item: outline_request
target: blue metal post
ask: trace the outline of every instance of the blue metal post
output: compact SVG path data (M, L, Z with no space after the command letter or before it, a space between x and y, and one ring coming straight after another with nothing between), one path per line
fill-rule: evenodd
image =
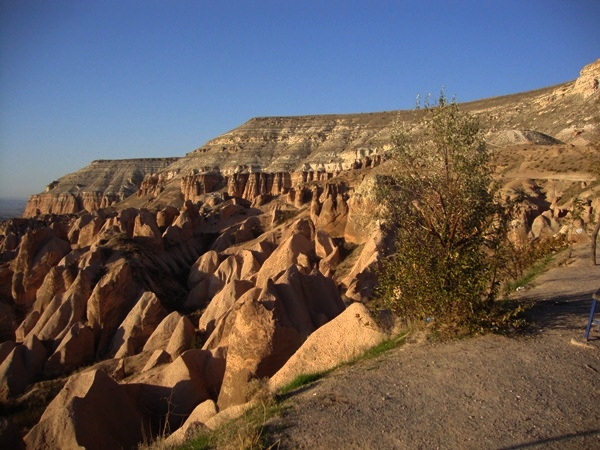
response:
M593 300L590 314L587 326L584 335L585 340L588 341L592 325L598 325L600 330L600 321L594 320L594 316L597 304L597 300L600 300L600 288L592 296Z

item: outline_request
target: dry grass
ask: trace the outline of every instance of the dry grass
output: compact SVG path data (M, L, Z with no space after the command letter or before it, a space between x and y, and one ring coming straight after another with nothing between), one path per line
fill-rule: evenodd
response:
M279 448L279 443L272 441L265 424L270 418L281 413L283 406L268 389L268 379L251 380L247 389L247 396L255 405L238 418L225 423L215 430L203 430L182 445L169 445L166 440L167 432L151 442L145 442L138 447L139 450L193 450L214 449L237 450L266 449L274 449Z

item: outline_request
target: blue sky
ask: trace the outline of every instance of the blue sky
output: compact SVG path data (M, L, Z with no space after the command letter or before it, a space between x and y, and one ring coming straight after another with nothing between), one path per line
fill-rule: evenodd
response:
M0 197L24 197L42 191L47 184L98 159L180 156L255 116L367 112L413 108L416 94L436 93L445 85L446 93L464 101L524 91L574 80L582 67L600 57L600 3L596 0L444 1L324 0L316 1L56 0L0 0Z

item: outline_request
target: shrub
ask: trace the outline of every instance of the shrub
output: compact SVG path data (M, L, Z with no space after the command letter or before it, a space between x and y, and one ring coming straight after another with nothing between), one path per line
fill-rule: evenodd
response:
M498 274L505 284L504 289L506 293L511 291L530 282L536 276L544 270L551 261L555 254L569 246L569 242L566 235L562 234L558 234L553 236L526 242L520 245L507 241L502 246L496 256L499 263Z
M496 270L494 256L507 231L507 209L499 200L497 187L493 182L489 155L477 119L461 111L454 101L448 102L443 93L434 105L426 104L422 121L412 128L397 124L392 135L394 150L392 158L395 163L394 173L378 183L377 194L384 207L384 220L395 235L395 254L383 262L378 290L381 303L408 321L435 319L436 323L446 322L458 326L471 326L490 314L496 289Z

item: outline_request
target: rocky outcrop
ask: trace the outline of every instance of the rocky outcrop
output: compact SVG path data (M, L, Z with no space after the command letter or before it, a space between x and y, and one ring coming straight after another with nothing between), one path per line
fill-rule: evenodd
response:
M210 172L208 173L203 173L187 175L181 178L181 191L185 200L197 201L199 197L205 194L213 192L223 185L224 181L219 172Z
M174 433L170 435L166 443L169 445L181 445L187 440L191 439L202 430L206 430L209 428L204 424L207 422L218 413L217 407L214 401L210 400L206 400L198 405L192 412L181 427Z
M108 273L97 283L87 303L87 313L88 323L94 332L99 356L107 351L110 340L139 297L141 286L135 282L130 266L125 259L120 259L107 266Z
M128 391L135 398L136 404L145 412L146 417L155 433L165 429L175 431L184 421L197 405L209 399L211 387L207 382L206 372L208 363L211 358L210 352L199 350L189 350L177 358L174 362L143 373L131 380L126 387Z
M540 132L528 130L516 130L504 130L489 134L487 137L487 143L496 147L503 146L524 145L522 144L537 145L554 145L563 143L559 140L546 134Z
M89 371L71 378L45 411L40 420L24 438L27 448L56 450L71 448L102 449L112 448L135 449L143 437L143 426L142 419L130 400L125 389L101 371Z
M224 286L211 300L203 314L201 315L199 323L199 331L209 334L214 330L216 324L230 309L237 300L248 291L255 286L250 280L233 280Z
M365 243L354 265L347 276L341 280L341 284L346 287L346 296L351 299L357 301L363 301L373 297L373 290L377 282L377 269L381 255L382 234L380 233L372 237Z
M147 238L155 245L162 246L162 234L159 229L156 219L156 216L148 211L141 211L136 215L133 233L133 238L138 237Z
M252 201L261 196L291 195L290 202L302 200L302 184L325 181L347 170L373 167L381 163L383 153L390 148L389 139L389 128L397 113L377 113L372 114L261 118L252 119L240 127L213 140L162 170L147 175L140 185L138 206L143 206L144 199L159 201L176 193L182 195L184 200L205 201L205 195L220 190L226 191L228 195ZM72 199L68 197L70 211L76 210Z
M189 349L192 343L194 336L194 327L188 318L176 312L172 312L161 321L147 340L143 348L144 351L164 350L171 355L173 359L180 355L184 351Z
M273 253L265 260L257 274L256 285L261 288L266 286L268 279L277 279L286 269L292 265L297 265L303 268L309 272L311 271L315 260L314 245L304 234L299 233L291 236L281 243Z
M83 209L82 202L74 194L68 193L51 193L50 192L31 195L28 201L24 213L24 217L34 217L43 214L74 214Z
M247 386L251 379L271 376L280 368L302 343L301 337L297 329L293 327L272 285L261 294L257 301L250 299L236 304L226 320L227 349L226 366L218 401L219 409L247 402ZM250 340L254 343L251 347L247 345Z
M93 361L94 357L94 335L91 329L80 322L76 322L69 330L53 354L49 357L44 366L44 376L51 378L64 374L70 373L76 369Z
M138 196L144 196L155 197L163 191L166 184L177 175L178 171L171 171L167 170L159 173L153 173L149 175L146 175L141 184L138 191Z
M11 265L11 269L13 273L12 282L12 295L16 303L29 307L33 304L37 290L41 285L47 273L54 266L70 251L70 244L62 238L52 228L40 228L28 232L23 238L19 246L19 253Z
M313 331L339 314L345 308L336 287L331 280L324 277L319 272L309 275L303 275L293 263L283 274L275 279L269 278L262 289L252 288L241 295L218 321L204 348L211 351L214 356L223 355L225 362L225 370L218 400L220 410L248 401L246 387L252 379L271 376L278 370ZM253 345L246 345L251 341Z
M178 322L171 335L165 350L171 357L173 359L177 358L180 355L191 348L195 337L195 327L187 317L183 316Z
M580 94L585 98L595 94L600 90L600 58L594 62L587 65L581 70L579 78L577 79L573 88L573 92Z
M40 374L47 357L47 352L40 340L35 336L31 336L22 344L14 346L8 355L0 365L0 402L6 402L8 398L21 394L29 384L36 380Z
M194 288L201 282L211 277L219 266L221 262L219 254L215 250L210 250L201 255L195 263L191 267L188 278L188 285L190 289Z
M93 161L90 165L76 172L67 175L49 184L45 192L31 196L25 208L24 217L33 217L43 214L72 214L85 210L89 212L108 207L137 192L140 187L145 176L155 173L175 162L178 158L147 158L145 159L108 160Z
M292 187L292 175L288 172L269 173L265 172L247 172L243 173L235 173L228 177L228 193L229 195L243 198L252 201L260 195L267 196L274 196L287 194Z
M111 344L111 355L118 358L135 355L141 351L149 338L167 314L165 309L156 295L151 292L144 292L133 308L129 312L113 336Z
M387 338L386 332L381 329L367 308L362 303L353 303L345 311L310 335L302 345L278 372L272 376L269 382L270 388L275 391L290 382L299 375L322 372L331 369L360 355L370 348L375 346Z
M28 335L35 335L44 341L53 342L58 343L73 325L78 322L84 322L86 318L87 301L92 291L91 287L91 283L85 271L81 271L65 292L54 296L53 300L49 303L47 308L43 312L32 331Z
M344 237L347 224L349 210L347 202L348 195L345 191L347 190L346 185L327 183L324 188L323 192L320 199L313 197L313 205L311 205L312 217L316 229L325 231L333 237Z

